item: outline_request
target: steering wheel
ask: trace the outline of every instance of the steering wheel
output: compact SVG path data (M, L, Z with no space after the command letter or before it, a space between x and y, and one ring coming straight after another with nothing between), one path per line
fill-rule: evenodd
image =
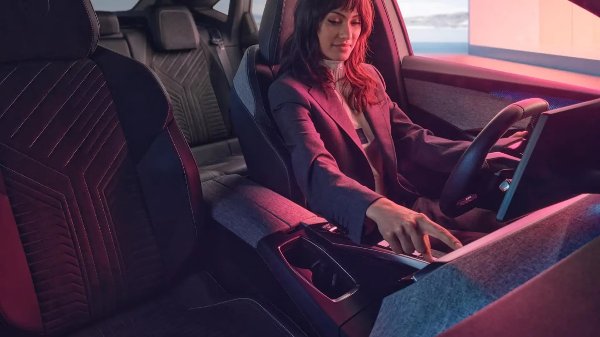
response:
M442 191L439 204L443 213L451 217L456 217L474 208L479 197L473 183L484 162L487 155L491 148L512 125L524 118L531 117L527 130L531 131L540 114L548 110L549 106L545 100L538 98L530 98L509 105L499 112L482 130L463 154L450 175Z

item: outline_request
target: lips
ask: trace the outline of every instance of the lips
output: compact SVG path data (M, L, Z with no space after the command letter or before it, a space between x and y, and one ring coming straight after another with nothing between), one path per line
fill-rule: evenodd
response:
M343 49L351 49L352 46L349 44L335 44L332 46L338 48Z

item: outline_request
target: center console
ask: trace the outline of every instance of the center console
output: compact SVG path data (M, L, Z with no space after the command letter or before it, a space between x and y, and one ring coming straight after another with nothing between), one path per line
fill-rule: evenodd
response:
M418 256L395 254L375 240L372 244L355 244L333 225L289 200L244 178L231 176L216 179L203 185L203 194L209 205L212 218L254 248L305 318L320 336L395 336L436 335L532 278L600 234L600 225L597 221L599 197L583 195L535 212L457 250L440 257L434 263L427 263Z
M374 324L384 297L410 285L423 274L440 264L429 264L418 256L395 254L376 239L370 244L355 244L339 229L322 218L281 196L242 177L228 175L203 184L204 197L210 205L212 218L250 245L254 247L279 283L283 285L289 296L301 310L321 336L368 336Z
M297 305L303 308L311 322L317 322L317 329L323 336L368 336L377 317L381 303L384 297L413 283L421 273L435 267L417 256L396 254L384 246L356 244L341 233L331 223L322 222L318 223L302 223L292 231L271 234L259 243L258 250L279 280L288 287L288 292Z

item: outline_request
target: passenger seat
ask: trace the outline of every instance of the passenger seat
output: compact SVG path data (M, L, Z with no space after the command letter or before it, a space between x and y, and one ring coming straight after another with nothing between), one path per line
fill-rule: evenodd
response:
M212 257L201 248L200 238L204 239L201 183L192 156L173 120L169 102L160 84L149 70L137 62L97 46L98 23L89 0L67 0L37 1L5 0L0 3L0 46L0 56L0 336L44 336L95 337L154 336L291 337L304 335L295 325L253 300L226 294L201 266Z
M222 67L214 66L215 60L208 51L209 47L202 42L191 12L184 6L166 6L153 8L148 16L150 37L145 30L135 28L120 30L117 18L113 13L98 12L101 28L100 45L122 54L126 55L120 48L123 42L128 46L131 57L143 63L156 73L170 96L175 119L192 151L200 172L201 180L205 181L226 174L246 174L246 165L237 140L233 135L228 116L229 104L229 88L225 85L211 82L211 72L216 77L226 81L225 73L214 74ZM119 38L120 33L124 38Z

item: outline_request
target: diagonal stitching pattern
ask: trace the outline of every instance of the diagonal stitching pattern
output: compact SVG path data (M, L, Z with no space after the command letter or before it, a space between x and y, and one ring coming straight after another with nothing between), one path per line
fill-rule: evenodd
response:
M23 82L23 73L32 76L24 82L25 87L14 95L5 95L0 103L7 107L2 113L2 118L18 123L0 123L0 166L13 165L18 162L19 167L7 167L7 188L36 288L46 334L56 334L112 310L115 306L128 300L117 296L128 293L122 288L135 286L135 282L151 285L162 281L155 275L161 268L133 268L133 272L125 270L118 234L119 227L112 215L111 200L126 187L117 187L124 183L118 178L122 173L133 174L134 169L131 163L124 165L128 152L111 97L100 70L89 59L74 62L28 63L22 73L19 67L0 65L0 90ZM157 249L147 244L143 252L137 246L130 250L129 265L158 258ZM16 104L23 95L31 96L31 92L41 92L40 99L30 103L31 110L24 111ZM98 285L112 279L120 291L105 297ZM89 165L95 160L111 163L104 166ZM125 184L140 184L137 180L128 179ZM137 227L149 226L148 222L140 221ZM153 242L142 237L143 242ZM111 268L105 268L107 261Z

